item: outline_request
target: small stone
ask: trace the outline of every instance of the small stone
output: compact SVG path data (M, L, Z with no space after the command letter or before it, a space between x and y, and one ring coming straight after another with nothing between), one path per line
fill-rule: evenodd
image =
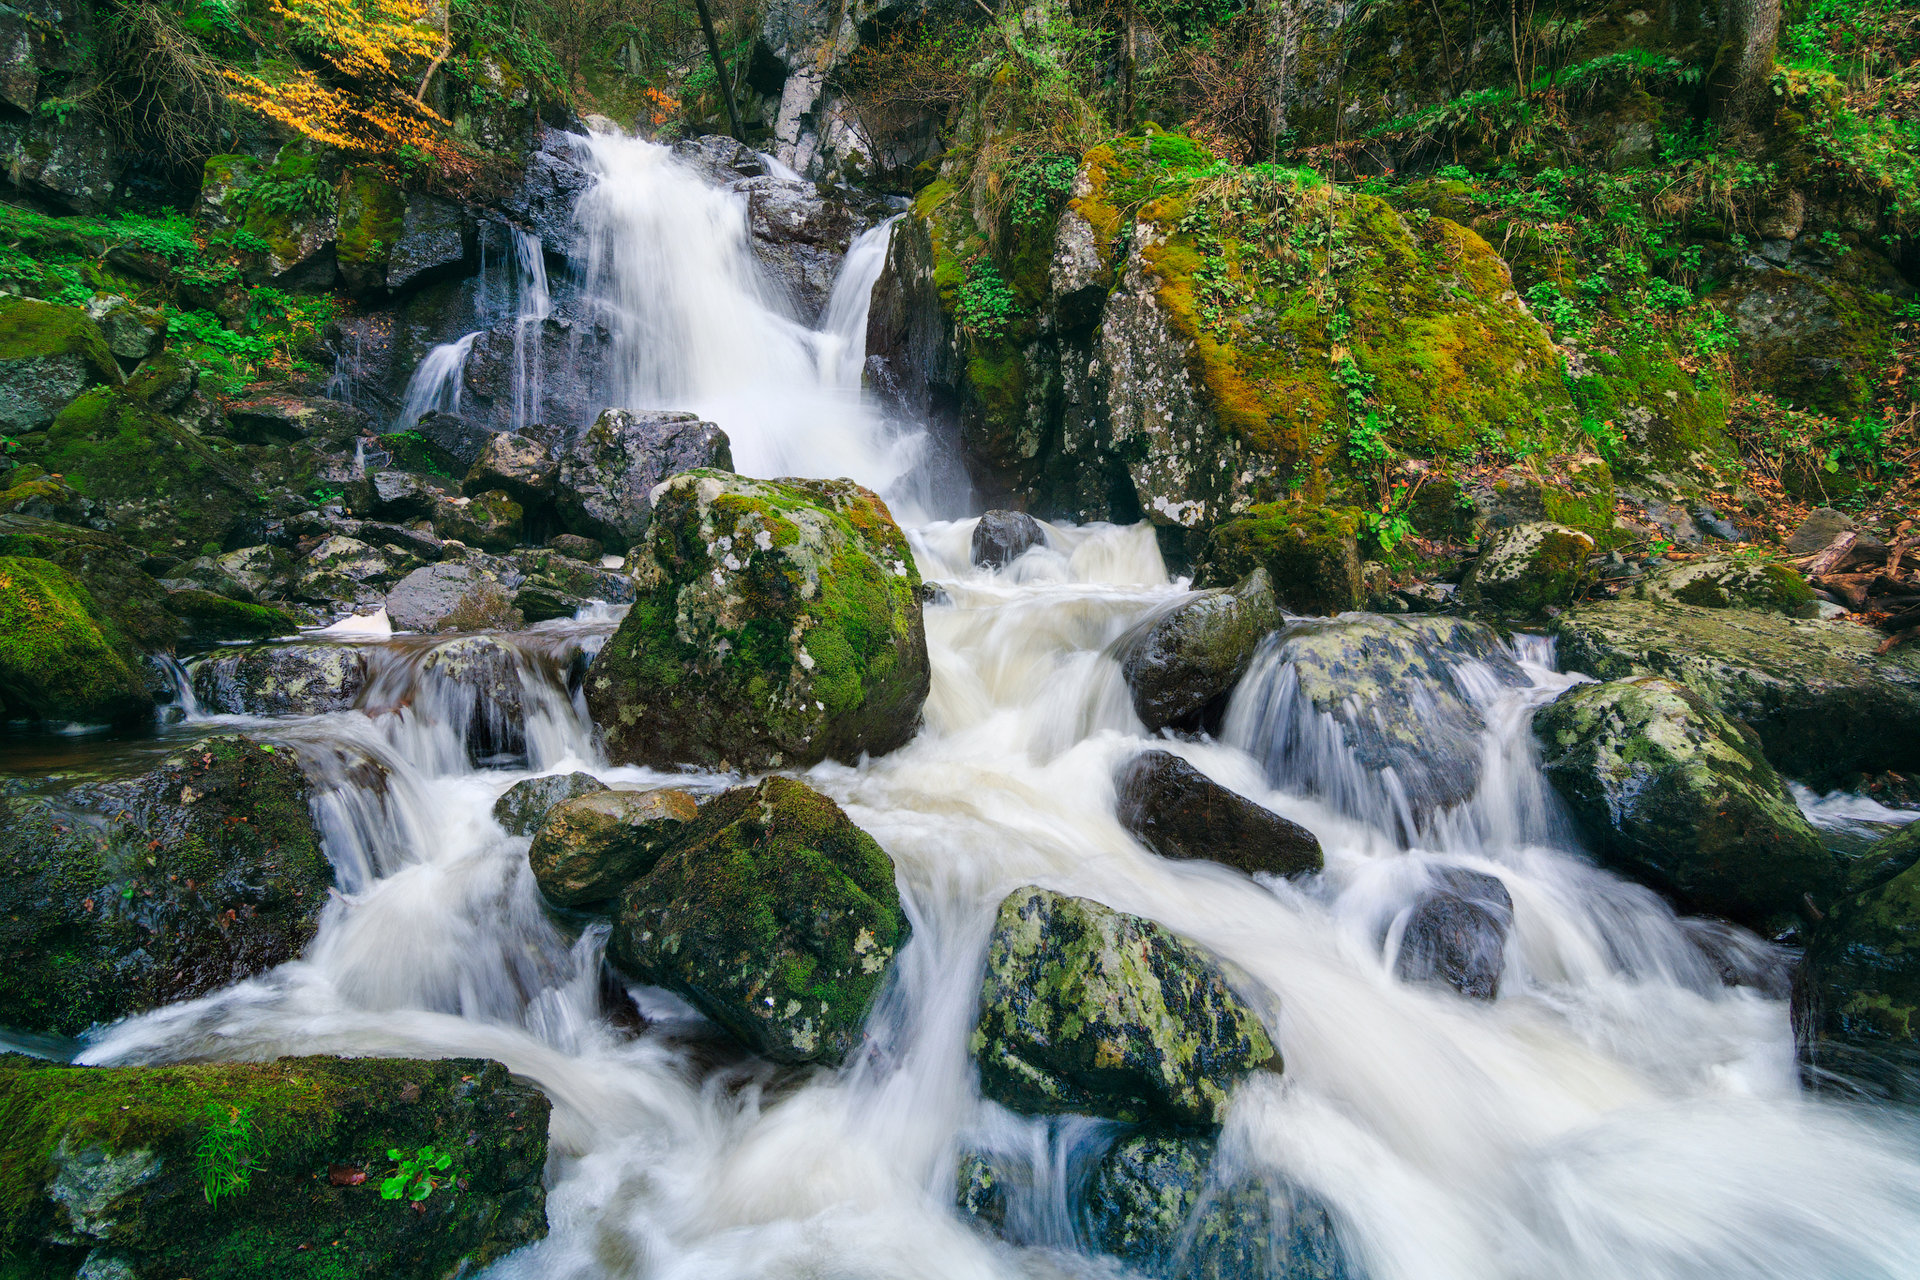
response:
M972 532L970 544L970 558L973 565L994 569L1005 568L1031 547L1046 545L1045 533L1039 522L1023 512L992 510L982 516Z

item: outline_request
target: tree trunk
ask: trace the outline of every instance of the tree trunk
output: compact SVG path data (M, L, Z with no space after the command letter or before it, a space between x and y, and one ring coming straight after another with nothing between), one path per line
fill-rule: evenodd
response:
M1767 92L1781 18L1781 0L1720 0L1718 22L1718 47L1706 84L1709 113L1724 130L1748 123Z
M746 141L737 110L726 66L720 52L708 5L706 0L696 0L696 5L706 42L721 94L725 103L731 135L742 144Z

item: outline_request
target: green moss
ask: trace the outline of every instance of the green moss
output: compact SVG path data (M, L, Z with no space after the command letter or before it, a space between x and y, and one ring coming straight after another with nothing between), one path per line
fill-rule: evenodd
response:
M402 231L405 206L405 193L384 178L379 169L369 166L360 166L347 170L341 196L340 219L336 251L343 269L350 271L356 267L383 268Z
M57 565L42 559L0 557L0 705L9 715L87 723L117 723L138 719L152 704L131 664L131 647L81 583Z
M0 297L0 361L19 361L67 356L79 356L102 381L119 383L120 371L97 325L82 310L19 297Z
M1213 528L1197 572L1198 586L1227 586L1259 567L1266 569L1281 603L1295 612L1327 616L1360 608L1364 594L1354 519L1347 513L1301 503L1278 503L1257 505Z
M0 556L38 558L61 566L82 584L116 629L132 643L146 650L167 649L176 637L177 623L166 607L163 590L139 568L140 555L117 537L98 531L25 516L0 514Z
M168 608L189 624L188 631L193 638L202 642L222 640L255 639L294 634L304 622L301 618L274 607L235 601L205 590L180 590L170 592L167 598Z

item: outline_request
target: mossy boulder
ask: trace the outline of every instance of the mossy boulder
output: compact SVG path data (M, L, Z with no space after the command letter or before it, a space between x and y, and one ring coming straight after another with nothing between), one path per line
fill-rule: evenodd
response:
M512 550L521 543L525 517L524 507L504 491L488 490L470 497L448 497L434 504L432 511L433 526L441 537L485 550L499 552Z
M656 491L647 535L628 561L639 597L589 669L585 685L588 706L614 763L715 765L747 770L807 766L828 757L849 760L894 749L912 738L930 682L917 570L908 542L877 495L847 480L757 480L702 469L676 476Z
M1848 418L1870 410L1875 387L1895 347L1898 304L1893 297L1834 278L1822 278L1793 271L1769 269L1735 282L1712 295L1712 301L1740 327L1739 357L1753 382L1803 407Z
M1588 561L1597 546L1592 536L1572 528L1543 521L1518 525L1494 535L1489 546L1483 549L1461 584L1460 595L1470 609L1515 616L1534 616L1571 603L1593 578Z
M1287 876L1319 872L1323 866L1323 851L1314 833L1211 780L1184 759L1165 751L1144 751L1120 769L1116 781L1119 821L1148 848L1165 858L1212 860L1245 872Z
M269 716L307 716L349 709L356 704L370 677L366 652L352 645L324 643L297 643L218 651L193 663L189 672L196 698L206 711L222 714Z
M428 633L518 627L523 621L500 574L486 562L434 564L415 569L393 586L383 599L393 625L398 629Z
M1000 905L989 947L972 1047L984 1096L1028 1114L1073 1113L1210 1128L1219 1124L1239 1081L1255 1069L1279 1070L1281 1061L1260 1020L1231 987L1219 963L1197 945L1149 920L1120 912L1094 901L1026 885L1010 894Z
M105 336L83 309L60 306L21 297L0 297L0 434L39 430L50 425L61 410L87 389L101 385L117 386L122 376Z
M350 289L359 294L377 294L385 290L387 264L401 235L406 205L405 193L374 166L358 166L347 169L340 188L336 253L340 272Z
M910 930L886 852L830 799L791 779L773 776L752 787L734 789L709 802L649 874L620 897L610 952L616 963L639 978L676 991L759 1053L781 1062L839 1064L859 1041L864 1020Z
M152 1067L69 1067L7 1054L0 1063L0 1245L10 1275L120 1277L130 1280L268 1275L313 1280L372 1274L444 1279L477 1269L546 1233L544 1174L550 1104L535 1086L515 1081L501 1064L482 1060L283 1058L273 1062ZM438 1186L419 1204L382 1198L381 1185L397 1166L390 1151L412 1157L428 1146L453 1157ZM199 1168L199 1152L222 1135L254 1161L241 1183L213 1199Z
M511 835L528 836L535 834L552 808L568 800L608 789L606 784L584 771L525 779L513 785L496 802L492 811L494 819Z
M1607 681L1635 675L1660 675L1683 683L1725 714L1755 730L1768 759L1789 776L1819 787L1835 785L1853 774L1920 770L1920 654L1910 646L1876 654L1881 635L1857 625L1788 618L1774 613L1624 599L1581 605L1555 623L1561 667Z
M1196 582L1204 586L1222 586L1239 580L1256 568L1265 569L1280 605L1296 613L1328 616L1361 608L1365 594L1354 518L1340 510L1290 502L1257 505L1212 528L1197 567Z
M298 137L282 146L270 162L243 155L216 155L205 160L196 217L211 229L230 227L246 232L266 247L249 256L248 276L258 282L323 288L332 284L336 269L334 243L338 228L337 168L329 170L317 148ZM298 193L298 202L287 201L283 195Z
M222 735L192 743L137 779L85 785L53 799L0 798L0 962L10 979L0 990L0 1025L70 1035L129 1014L205 994L298 957L316 930L333 878L309 810L309 788L290 752L243 737Z
M541 821L528 852L529 864L545 898L561 907L581 907L615 898L653 868L665 851L680 839L699 810L693 795L676 789L637 791L601 789L556 803Z
M1272 584L1264 569L1256 568L1234 588L1203 591L1144 622L1115 645L1136 715L1151 732L1171 726L1195 727L1211 713L1216 716L1249 666L1260 643L1282 623Z
M1604 862L1672 896L1684 909L1763 928L1825 909L1841 893L1844 871L1801 814L1752 736L1682 684L1656 677L1640 677L1572 687L1533 717L1546 776L1571 810L1590 846Z
M177 635L179 622L169 609L164 589L139 568L143 556L118 537L101 531L19 514L0 514L0 556L37 558L59 565L85 586L93 599L124 637L146 651L169 648Z
M206 645L239 640L256 640L293 634L305 623L304 617L273 606L237 600L204 589L189 588L168 591L167 608L182 621L181 640L189 645Z
M568 531L600 540L605 545L621 552L639 542L647 531L655 487L678 473L704 468L727 472L733 465L728 438L720 428L689 413L660 411L639 413L609 408L588 429L568 439L560 450L555 495L559 516Z
M153 702L134 666L134 649L80 581L59 566L43 559L0 556L0 709L8 718L100 724L128 723L150 713Z
M1664 568L1636 583L1628 593L1633 599L1725 609L1730 608L1774 612L1797 618L1815 618L1819 612L1817 598L1799 571L1789 564L1772 560L1711 557Z

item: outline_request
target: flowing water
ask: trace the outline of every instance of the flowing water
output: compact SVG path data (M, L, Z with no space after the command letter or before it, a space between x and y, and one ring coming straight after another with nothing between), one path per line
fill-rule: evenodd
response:
M1541 641L1488 656L1448 658L1445 678L1475 711L1466 747L1480 780L1453 809L1419 818L1362 764L1339 726L1289 700L1284 637L1237 693L1221 741L1151 740L1133 715L1111 646L1141 619L1179 597L1147 527L1047 527L1047 541L998 574L969 565L971 521L912 517L917 564L944 594L925 614L934 677L921 732L907 748L857 766L826 764L805 774L888 849L915 933L870 1021L868 1046L840 1071L793 1071L750 1060L670 994L603 986L604 927L544 911L519 839L491 821L492 800L524 776L580 768L622 787L668 779L600 762L576 689L583 661L616 625L611 609L511 636L523 732L508 760L478 742L472 695L440 684L420 640L369 641L380 667L362 709L294 721L229 720L300 751L340 885L306 958L233 989L108 1028L84 1048L88 1063L259 1058L292 1053L492 1056L553 1098L550 1238L496 1265L500 1277L1051 1277L1119 1274L1076 1246L1072 1201L1079 1174L1112 1125L1021 1118L979 1099L966 1050L988 935L1001 896L1034 882L1154 918L1234 962L1254 989L1287 1071L1243 1086L1225 1126L1221 1160L1308 1189L1329 1204L1357 1271L1375 1280L1722 1277L1863 1280L1920 1273L1920 1141L1907 1117L1803 1093L1773 950L1739 932L1680 920L1652 894L1593 867L1543 785L1528 728L1530 711L1568 685ZM626 348L636 406L697 407L728 429L743 471L865 475L912 512L911 439L863 407L830 340L784 321L753 276L740 206L642 142L599 137L586 144L604 177L579 214L596 246L590 269ZM1183 754L1218 781L1313 829L1327 851L1324 874L1292 883L1147 854L1116 821L1113 770L1148 743ZM1398 929L1431 873L1450 866L1498 875L1513 896L1514 923L1499 1000L1486 1004L1393 978ZM1027 1160L1032 1173L1009 1217L1023 1244L991 1242L952 1210L954 1158L963 1145ZM1708 951L1754 975L1756 985L1724 987ZM675 784L719 788L739 779L673 775Z

